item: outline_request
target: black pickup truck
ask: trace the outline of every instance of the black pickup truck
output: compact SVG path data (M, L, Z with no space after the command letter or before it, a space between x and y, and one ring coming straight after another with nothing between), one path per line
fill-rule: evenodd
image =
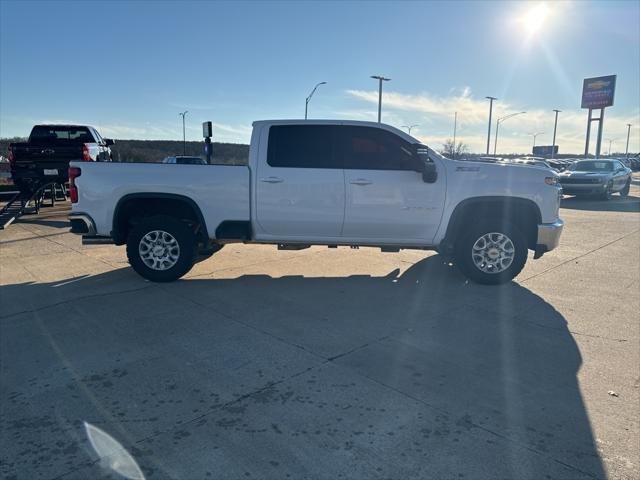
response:
M14 183L22 193L34 192L41 184L53 181L63 184L68 181L68 169L70 161L112 161L110 147L115 142L110 139L103 139L97 131L92 126L72 125L35 125L26 143L10 143L8 157L10 162L12 178Z

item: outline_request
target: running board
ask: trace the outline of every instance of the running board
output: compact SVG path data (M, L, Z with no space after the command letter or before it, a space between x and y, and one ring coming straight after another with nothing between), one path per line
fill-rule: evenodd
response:
M113 244L114 242L112 237L102 236L82 236L82 245L100 245Z

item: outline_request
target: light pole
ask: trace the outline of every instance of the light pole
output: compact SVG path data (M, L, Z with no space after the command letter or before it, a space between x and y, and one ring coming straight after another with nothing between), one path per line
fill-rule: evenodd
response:
M308 96L305 101L305 120L307 120L308 106L309 103L313 95L318 87L327 83L328 82L321 82L317 83L311 92Z
M499 130L499 127L500 123L510 118L521 114L525 114L526 112L522 111L524 112L518 112L514 113L498 118L497 121L495 136L494 146L494 150L493 154L495 157L496 153L497 147L497 142Z
M378 123L381 123L381 114L382 94L382 82L384 81L388 81L392 80L390 78L386 78L382 76L371 76L372 79L377 79L379 82L379 92L378 113Z
M412 128L419 126L419 124L415 124L411 125L404 125L400 127L403 128L407 128L409 136L410 134L411 136L411 132Z
M495 97L488 96L484 98L486 98L490 100L489 120L488 124L487 145L486 150L486 154L489 155L490 143L491 126L492 122L492 107L493 101L498 99Z
M556 135L558 119L558 114L562 111L555 109L554 108L555 116L555 120L553 134L553 142L551 156L552 159L555 158Z
M453 159L455 159L456 153L456 140L457 120L457 112L458 111L454 112L454 123L453 142Z
M533 137L533 146L535 149L536 143L536 139L538 135L543 134L546 132L539 132L531 134ZM533 151L532 152L533 154Z
M612 155L611 154L612 143L618 139L608 139L609 143L608 156Z
M625 156L628 160L629 137L630 139L630 129L632 125L633 124L627 124L628 129L627 136L626 145Z
M181 116L182 116L183 130L183 155L186 155L186 144L185 125L185 117L188 112L189 111L185 111L178 114Z

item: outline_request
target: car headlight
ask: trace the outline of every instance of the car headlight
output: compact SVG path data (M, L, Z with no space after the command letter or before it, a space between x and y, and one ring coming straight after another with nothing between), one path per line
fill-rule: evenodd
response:
M545 177L545 183L548 185L555 186L559 184L559 177L555 176L551 177Z

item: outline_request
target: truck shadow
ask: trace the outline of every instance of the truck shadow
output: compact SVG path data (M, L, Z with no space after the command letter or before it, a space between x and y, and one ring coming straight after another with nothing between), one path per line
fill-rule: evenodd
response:
M234 330L233 341L259 333L275 344L314 355L322 366L330 364L357 383L386 393L366 400L378 409L395 410L394 402L405 403L425 414L413 424L385 420L385 429L394 431L396 445L414 445L403 450L404 478L451 477L466 471L466 478L605 478L576 376L583 360L564 317L549 303L516 283L493 288L468 283L436 254L417 263L401 274L397 269L384 276L319 277L246 275L231 279L191 278L164 285L143 282L128 268L80 279L76 283L18 284L0 286L0 297L6 308L0 320L4 338L0 356L5 371L20 370L20 378L37 378L42 366L36 359L55 347L53 368L76 369L79 374L69 384L124 368L129 376L111 378L108 392L84 382L100 412L111 412L114 397L133 405L147 404L147 391L125 387L137 375L142 381L175 368L170 359L186 353L176 345L187 345L192 353L207 349L208 361L232 364L214 339L223 324ZM251 470L252 457L260 457L273 432L271 415L277 410L280 434L287 428L300 432L295 418L304 417L304 429L324 433L333 411L312 409L311 404L323 397L286 382L269 388L287 388L295 398L302 395L310 400L286 405L292 411L282 419L280 397L246 395L235 413L224 413L228 424L250 416L254 424L248 434L208 425L218 444L244 470ZM44 467L34 460L43 447L51 447L60 437L31 426L29 418L38 414L28 400L33 394L46 395L45 406L78 403L69 396L84 391L66 386L35 387L4 373L1 403L9 405L8 395L24 394L25 401L11 415L22 420L21 439L39 447L21 457L5 434L0 450L10 456L19 478L35 477ZM376 477L375 463L397 465L397 449L375 449L362 457L364 463L354 466L352 455L335 455L334 441L318 441L299 434L282 445L282 436L270 439L290 455L313 444L314 465L305 465L308 476L322 476L322 462L332 462L332 471L352 472L351 477ZM150 433L130 417L167 415L149 405L104 418L103 428L121 433L125 447L137 451L136 442ZM338 412L357 430L375 422L370 413L355 409ZM179 459L181 446L168 435L155 438L153 451L172 450ZM159 452L139 459L142 470L162 471L163 458ZM343 440L368 453L370 438L344 434ZM172 403L171 419L194 407L189 401ZM172 464L172 475L184 478L194 474L192 467ZM112 360L96 367L90 352L107 352ZM16 349L26 344L40 352L34 358ZM241 370L224 372L237 378L238 385L246 382ZM57 415L57 420L75 421L73 411ZM194 365L183 360L183 374L190 377ZM12 335L22 335L17 347L12 345ZM189 392L176 392L177 398L189 398ZM87 440L73 438L83 450ZM442 471L445 457L452 471ZM234 449L240 441L246 456ZM254 365L267 372L270 365ZM341 436L338 423L332 433ZM135 361L126 357L135 350ZM167 431L181 427L171 423ZM84 323L91 334L82 333Z
M626 197L622 197L615 193L610 200L606 201L591 197L586 197L566 196L562 199L561 208L579 210L600 211L623 212L640 212L640 197L632 195Z

